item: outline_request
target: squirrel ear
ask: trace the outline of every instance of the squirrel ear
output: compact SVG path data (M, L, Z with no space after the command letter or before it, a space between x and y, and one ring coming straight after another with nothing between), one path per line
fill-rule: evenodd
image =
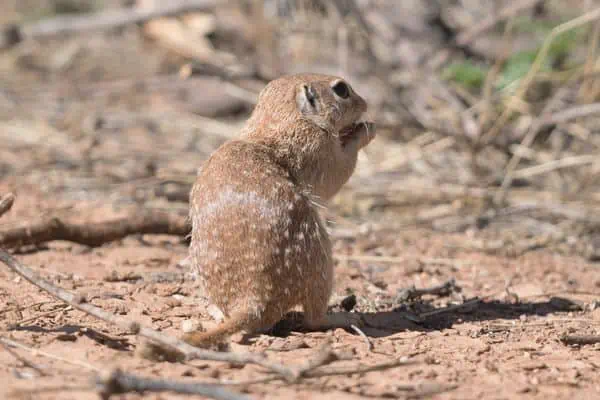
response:
M299 89L296 96L296 100L298 108L302 114L314 114L319 111L318 96L316 92L313 87L309 84L303 84Z

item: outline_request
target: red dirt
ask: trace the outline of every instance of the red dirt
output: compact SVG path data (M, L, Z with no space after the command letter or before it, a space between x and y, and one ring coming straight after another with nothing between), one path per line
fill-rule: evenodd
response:
M598 334L600 311L595 308L599 283L596 266L578 258L561 256L544 249L515 258L485 255L453 246L469 238L463 235L447 235L424 230L376 231L335 242L336 254L400 255L399 259L386 263L347 261L338 263L336 295L342 297L353 292L359 301L355 309L364 313L367 324L363 329L374 345L371 352L361 336L341 330L322 333L295 333L283 338L264 335L243 341L237 335L231 348L236 351L267 351L271 358L293 365L314 354L327 337L333 338L333 348L353 356L342 364L373 363L401 356L416 360L416 364L382 372L308 380L298 385L273 383L250 386L247 390L254 398L364 398L368 397L409 398L432 396L437 399L593 398L600 393L598 344L579 347L566 346L559 340L562 334ZM196 284L177 263L186 257L186 245L177 238L145 236L143 241L135 237L93 249L67 243L52 243L38 251L17 255L19 260L66 289L85 294L97 306L173 335L180 335L182 322L189 318L211 323ZM254 379L265 375L255 366L236 367L212 362L194 362L190 365L151 362L137 358L133 351L138 339L78 311L71 310L5 269L0 269L0 320L3 335L39 350L104 368L117 366L141 375L207 382ZM0 397L59 399L98 398L92 390L52 390L61 386L87 386L95 373L84 368L15 349L21 356L42 368L49 376L40 376L5 351L0 352ZM454 276L466 300L478 295L483 302L454 312L444 312L415 323L414 315L461 300L426 296L420 302L399 304L394 299L397 290L414 284L419 288L439 284ZM3 225L38 215L43 209L61 206L32 189L20 187L18 200L13 210L3 218ZM451 259L456 265L437 265L425 258ZM170 394L153 394L143 398L184 398ZM98 209L96 218L108 218L113 211ZM0 185L0 193L16 189L11 183ZM120 278L132 273L131 280L110 279L114 272ZM127 394L128 400L141 397Z

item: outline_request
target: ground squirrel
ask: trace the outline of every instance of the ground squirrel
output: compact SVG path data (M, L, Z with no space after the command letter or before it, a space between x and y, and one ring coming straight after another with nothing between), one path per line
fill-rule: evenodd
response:
M374 124L360 121L367 108L366 102L342 78L317 74L299 74L280 78L270 82L260 93L257 105L242 131L241 137L227 142L214 152L201 168L190 195L190 215L192 226L190 257L193 268L197 270L209 298L225 314L225 321L211 331L186 333L182 339L193 345L202 346L213 344L240 330L254 332L270 328L295 306L303 306L306 327L318 329L345 324L326 314L333 285L333 264L330 240L315 206L333 196L350 177L356 165L358 151L374 138Z

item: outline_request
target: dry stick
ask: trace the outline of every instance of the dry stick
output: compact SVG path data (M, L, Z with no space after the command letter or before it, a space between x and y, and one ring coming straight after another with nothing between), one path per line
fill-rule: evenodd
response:
M0 48L12 46L26 39L36 39L63 34L112 29L132 24L141 23L155 18L173 16L186 12L205 11L212 9L216 4L216 0L183 0L169 2L168 5L156 8L128 8L71 16L54 17L20 26L12 26L5 30L0 38Z
M308 371L302 376L305 378L313 378L331 376L344 375L363 374L369 372L381 371L401 366L413 365L414 363L405 359L398 359L380 363L370 366L362 366L358 367L354 366L340 367L331 367Z
M366 334L359 328L355 325L354 324L350 325L351 329L355 331L358 335L362 337L365 342L365 343L367 346L368 351L372 351L374 346L372 342Z
M50 315L63 311L68 311L72 309L71 307L65 304L61 304L61 307L56 309L41 313L29 318L23 319L13 324L11 324L11 329L13 329L22 326L26 323L28 323L47 316Z
M448 312L454 311L475 305L481 302L481 299L476 298L465 302L461 304L453 305L444 308L432 310L432 311L422 313L418 315L419 319L426 319L430 317L434 316Z
M338 356L334 353L332 349L330 340L327 340L318 350L316 356L307 360L304 365L297 369L295 372L297 379L301 378L306 373L320 367L331 363L338 360Z
M312 370L306 372L301 376L304 378L316 378L332 376L346 375L363 374L371 372L381 371L403 366L414 365L415 363L404 358L383 362L369 366L359 366L331 367ZM260 383L265 383L284 379L280 376L272 376L254 380L234 382L222 382L222 384L241 386Z
M528 178L554 171L559 169L577 166L597 163L600 159L599 155L582 155L580 156L571 156L526 168L514 171L513 176L515 178Z
M447 296L454 292L460 291L460 287L456 285L455 279L453 278L440 285L435 286L427 288L418 289L413 286L408 288L402 289L398 292L397 297L398 301L402 302L418 297L425 295Z
M185 217L169 213L146 210L133 210L128 216L112 221L101 222L96 224L75 224L64 221L57 217L45 218L17 227L0 230L0 246L9 248L27 245L36 245L55 240L65 240L93 247L112 241L121 239L131 234L166 234L184 236L188 234L190 229Z
M41 301L29 305L27 306L21 306L23 307L18 306L9 308L6 308L2 310L0 310L0 315L6 313L6 312L19 311L23 311L32 308L40 306L45 304L49 304L53 302L51 301Z
M77 309L120 328L148 339L165 347L175 350L180 353L188 360L199 359L213 361L220 361L241 364L256 364L280 375L284 378L292 380L296 378L293 371L283 365L270 362L262 356L251 354L222 353L205 350L194 347L176 338L165 335L150 328L145 327L136 322L127 320L107 312L98 307L88 303L80 297L54 285L38 276L33 270L21 264L8 253L0 249L0 260L16 273L53 296Z
M600 336L596 335L563 335L560 339L564 344L571 345L590 345L600 343Z
M251 397L232 392L219 385L202 383L180 382L162 379L147 379L123 372L119 369L116 369L111 372L97 381L100 386L100 395L102 399L107 400L114 395L123 394L133 392L141 393L150 392L161 392L170 391L182 394L195 394L221 400L249 400Z
M586 104L574 106L548 116L541 121L544 126L567 122L571 120L596 114L600 114L600 103L589 103L591 104Z
M348 262L346 261L368 262L389 264L404 263L412 260L425 265L440 265L460 268L462 266L467 266L473 264L473 262L456 260L448 258L439 258L419 257L414 259L405 257L386 256L368 255L351 255L335 254L334 258L340 261Z
M14 194L10 193L8 193L8 194L1 198L0 201L0 217L11 209L14 203L15 198Z
M43 356L47 358L82 367L95 372L101 372L100 369L90 364L83 361L76 360L64 358L44 351L27 346L23 344L6 338L0 337L0 342L6 346L18 348L29 352L35 355L39 355Z
M24 358L12 349L12 344L8 343L12 341L10 341L0 337L0 345L10 354L15 358L21 362L25 366L34 369L41 376L46 376L48 375L43 369Z
M115 370L99 382L103 387L101 394L103 399L107 399L113 394L119 394L134 391L138 392L155 391L173 391L178 393L195 394L203 394L214 398L227 399L247 399L247 397L227 392L227 395L237 397L216 397L223 393L224 389L216 385L204 384L196 384L141 378L124 373L119 370ZM307 361L305 365L295 371L295 381L304 378L315 378L328 376L362 374L369 372L380 371L413 364L409 361L401 359L384 362L370 366L357 366L319 368L339 359L327 344L318 352L317 357ZM283 376L272 376L250 381L224 383L228 385L243 386L260 383L265 383L283 379Z

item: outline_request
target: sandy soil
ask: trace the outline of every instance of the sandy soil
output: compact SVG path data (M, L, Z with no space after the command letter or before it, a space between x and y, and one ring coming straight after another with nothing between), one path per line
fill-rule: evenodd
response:
M314 379L292 386L281 383L260 384L244 388L254 398L405 398L430 397L438 399L593 398L600 394L598 345L566 346L560 339L563 334L597 334L600 312L596 307L599 282L597 266L576 258L556 255L547 250L533 251L515 259L488 255L462 249L459 244L469 238L462 235L449 235L423 230L372 229L353 238L337 239L334 246L339 257L334 304L352 293L357 297L355 312L363 313L367 325L363 329L372 344L371 351L362 336L342 330L319 333L292 332L282 337L268 335L246 338L235 336L230 349L236 351L266 352L274 359L293 366L314 355L329 337L335 350L351 357L340 364L368 364L405 356L417 363L382 372ZM138 339L78 311L70 309L7 270L0 269L1 334L40 351L37 355L21 350L14 351L43 371L43 376L5 351L0 352L0 398L97 399L89 384L95 373L88 366L104 369L117 366L140 375L206 382L241 381L265 376L256 366L241 367L209 362L194 362L188 365L142 360L133 353ZM162 236L127 239L95 249L58 241L38 250L18 252L17 258L63 288L85 294L93 304L172 335L180 335L184 320L200 321L206 326L213 324L195 280L177 263L186 257L187 245L177 238ZM57 207L34 190L20 188L18 202L2 224L9 224L38 215L45 207ZM426 296L415 302L398 299L398 290L414 285L419 288L440 284L453 277L461 291L448 297ZM482 301L453 311L425 313L475 298ZM360 255L387 256L381 262L361 260ZM42 352L66 358L69 362L48 359ZM170 393L143 397L148 398L180 398ZM99 218L109 218L111 210L99 210ZM0 186L2 192L14 189L13 182ZM127 394L128 399L141 397Z

